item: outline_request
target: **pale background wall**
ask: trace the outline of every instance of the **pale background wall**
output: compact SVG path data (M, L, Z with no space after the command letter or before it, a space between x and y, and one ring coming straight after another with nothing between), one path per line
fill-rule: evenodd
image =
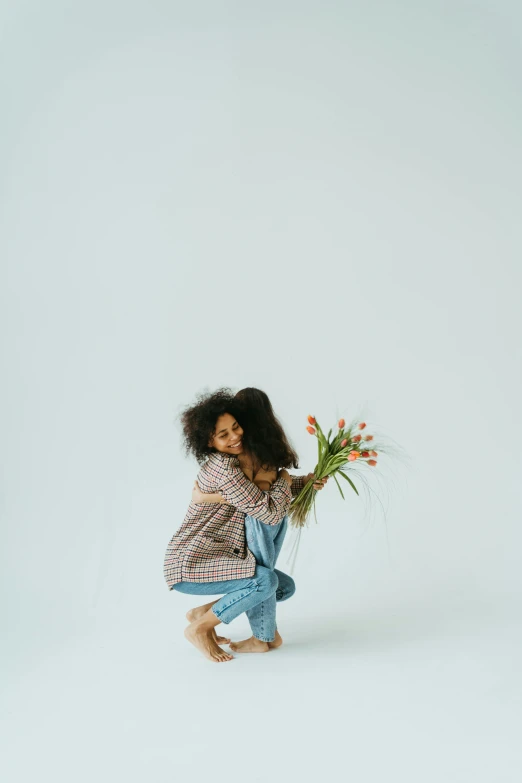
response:
M391 488L388 515L367 519L355 497L343 504L332 485L321 496L320 523L304 532L295 574L299 593L282 609L286 629L307 628L294 653L308 644L320 669L333 641L357 615L363 631L373 614L378 642L389 611L405 612L400 633L413 640L437 632L426 607L440 619L457 610L455 628L518 615L522 583L520 567L520 341L521 13L511 2L198 2L26 2L2 7L2 138L0 152L0 224L2 353L1 416L3 606L12 699L8 722L14 737L32 714L37 737L57 690L40 661L56 662L119 628L129 655L132 640L152 640L129 679L150 698L149 669L158 675L157 699L147 709L164 729L142 758L161 775L186 763L161 738L168 724L183 748L201 749L201 736L173 723L180 710L179 690L190 667L206 681L204 695L188 690L180 711L201 723L202 704L217 675L182 640L183 614L193 599L170 594L163 583L162 560L167 542L184 517L196 468L182 453L176 415L202 388L258 386L268 392L301 457L304 471L313 469L316 445L303 429L310 411L326 423L359 411L398 440L412 459ZM229 694L249 693L258 707L259 665L279 688L282 659L296 672L293 658L234 661L245 680L226 674ZM40 752L67 777L67 759L41 740ZM325 693L306 665L294 688ZM39 693L28 673L39 670L42 698L26 711L23 693ZM114 666L103 669L109 678L124 670L121 642L114 641ZM109 760L118 744L116 739L88 758ZM511 643L494 671L516 666ZM519 680L506 690L513 710L521 693ZM85 726L67 741L74 748L90 736ZM129 765L133 733L119 737ZM325 772L319 757L307 759L307 769ZM498 713L504 743L510 714ZM340 671L345 675L350 653L340 649ZM77 709L81 699L70 683L65 689ZM372 725L366 740L385 742ZM56 732L70 722L56 712ZM213 737L213 710L204 708ZM24 779L19 759L13 779ZM361 730L360 700L354 728ZM220 715L230 728L229 707Z

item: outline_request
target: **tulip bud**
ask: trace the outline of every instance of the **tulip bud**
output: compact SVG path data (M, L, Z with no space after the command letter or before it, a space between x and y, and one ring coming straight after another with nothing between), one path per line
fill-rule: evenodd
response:
M312 416L310 414L307 418L310 425L314 425L316 423L316 419Z
M371 466L376 466L378 461L371 459L367 461L367 464Z
M341 443L341 447L343 447L343 448L347 445L348 441L347 439L343 439Z
M378 456L378 452L374 450L373 449L370 453L371 456L374 457Z
M345 420L342 418L341 418L338 423L338 425L339 429L343 429L345 426Z
M348 456L348 460L350 461L354 461L358 458L360 457L360 453L356 451L352 451Z
M307 426L306 428L308 432L312 435L316 434L316 430L311 426Z
M370 456L370 452L366 451L362 451L361 454L363 458L368 458Z
M361 430L365 428L367 423L363 422L358 425Z
M366 441L371 441L373 440L373 436L371 435L367 435L365 438Z
M362 437L359 433L359 435L354 436L352 440L355 442L360 442Z

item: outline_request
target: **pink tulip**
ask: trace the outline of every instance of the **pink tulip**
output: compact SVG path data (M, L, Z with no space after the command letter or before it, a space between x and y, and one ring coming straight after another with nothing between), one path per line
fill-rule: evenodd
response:
M360 457L360 453L356 451L352 451L348 456L348 461L354 461L358 458Z
M365 428L367 423L363 422L358 425L361 430Z
M345 422L344 418L341 418L338 423L338 425L339 429L343 429L345 426Z
M365 437L365 441L371 441L373 440L373 436L372 435L368 435Z
M308 432L312 435L316 434L316 430L311 426L307 426L306 428Z
M370 453L371 456L374 457L378 456L378 452L374 450L373 449Z
M347 445L348 441L349 440L345 439L341 442L341 447L343 447L343 448Z
M371 459L367 461L367 464L371 466L376 466L378 461Z
M312 425L316 424L316 420L313 416L309 415L307 418L310 425Z
M353 437L353 441L356 442L360 442L362 437L360 434Z

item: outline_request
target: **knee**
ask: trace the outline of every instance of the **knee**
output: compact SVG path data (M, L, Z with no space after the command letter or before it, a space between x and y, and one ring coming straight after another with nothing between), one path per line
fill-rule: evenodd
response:
M279 580L278 588L276 592L276 597L278 601L286 600L294 595L296 588L293 578L285 574L283 580L282 575Z
M292 577L288 576L287 577L287 581L284 586L285 593L287 597L290 597L294 595L296 589L295 582Z
M265 593L269 596L276 592L278 585L278 578L274 571L264 567L258 566L256 577L258 584L258 591Z

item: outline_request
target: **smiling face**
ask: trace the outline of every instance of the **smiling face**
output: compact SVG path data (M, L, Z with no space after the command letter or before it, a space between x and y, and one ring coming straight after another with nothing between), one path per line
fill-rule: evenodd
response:
M243 449L242 442L243 430L233 416L229 412L218 417L216 424L215 432L208 442L208 446L215 449L220 452L237 455L241 453Z

